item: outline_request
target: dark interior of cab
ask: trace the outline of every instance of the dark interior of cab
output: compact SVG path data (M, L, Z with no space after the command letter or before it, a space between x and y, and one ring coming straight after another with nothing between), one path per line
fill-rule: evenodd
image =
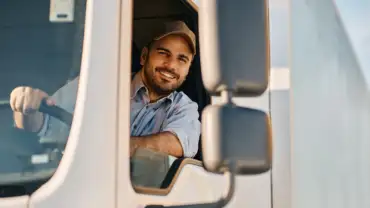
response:
M69 80L79 75L80 67L82 43L84 35L84 24L85 16L86 0L75 0L75 22L68 24L51 24L48 19L50 0L29 1L13 0L2 0L0 4L0 67L1 71L0 82L2 86L0 92L0 134L5 138L7 134L15 134L12 124L12 114L9 108L4 105L9 98L11 90L20 85L26 85L46 90L50 94L54 92ZM139 59L141 50L151 36L150 32L159 24L171 20L184 20L198 38L198 17L196 6L191 1L183 0L134 0L133 38L132 45L132 73L140 69ZM204 88L201 75L199 44L197 42L197 53L186 80L178 91L182 91L198 104L199 115L212 100ZM161 188L169 189L182 166L186 164L201 165L202 156L201 151L201 143L199 143L199 150L194 160L182 158L176 160L169 169L160 185ZM17 186L0 186L0 197L4 197L29 194L39 187L45 181L39 181ZM25 151L35 144L29 143ZM0 158L5 164L5 158Z

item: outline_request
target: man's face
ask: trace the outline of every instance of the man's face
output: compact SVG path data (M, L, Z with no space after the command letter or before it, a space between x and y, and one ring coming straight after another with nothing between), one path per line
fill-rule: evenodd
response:
M143 65L144 75L144 81L148 86L152 90L159 95L165 95L170 93L179 88L184 81L189 71L193 55L188 43L182 36L176 35L169 35L159 40L154 42L149 49L145 48L143 50L141 58L141 65Z

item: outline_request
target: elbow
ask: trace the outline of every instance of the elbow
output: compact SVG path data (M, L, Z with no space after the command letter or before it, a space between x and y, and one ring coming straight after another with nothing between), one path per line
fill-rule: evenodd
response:
M182 132L177 132L177 134L175 133L171 133L175 139L176 141L176 145L177 146L173 147L174 153L176 153L177 154L173 156L180 157L193 158L197 154L198 148L199 135L198 137L194 136L190 136L184 133L184 131L182 135Z

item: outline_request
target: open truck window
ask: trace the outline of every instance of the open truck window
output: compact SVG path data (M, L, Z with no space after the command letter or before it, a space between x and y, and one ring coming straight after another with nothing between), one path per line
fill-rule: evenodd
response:
M0 2L0 81L1 85L0 96L0 197L19 196L31 193L51 178L63 156L64 149L67 143L77 94L78 74L80 70L85 17L86 0L76 0L69 10L64 7L64 13L58 13L60 5L51 5L51 1L47 0L31 1L21 1L5 0ZM28 128L36 125L32 122L26 124L25 120L19 121L15 113L29 116L42 114L41 124L35 128ZM48 95L56 104L52 106L45 105L44 99L39 106L35 97L31 100L32 95L37 97L41 91ZM19 128L21 122L23 128Z
M202 156L200 140L201 133L200 130L201 114L204 108L211 102L211 98L207 93L203 85L201 75L198 28L198 18L197 7L192 1L170 0L152 1L134 0L132 58L132 67L131 72L132 80L136 81L135 76L140 75L145 77L145 70L149 70L142 59L143 48L148 48L155 54L158 49L158 45L153 45L153 40L162 33L171 32L161 29L165 26L174 22L183 22L193 34L196 46L196 52L194 56L190 58L189 70L185 80L178 88L174 89L177 97L191 103L195 107L188 111L181 109L177 112L180 116L176 118L170 106L184 106L182 101L174 100L180 103L164 104L161 100L153 102L143 99L143 102L147 102L146 106L158 109L153 115L145 114L146 110L136 104L138 99L131 94L131 136L142 136L161 133L170 131L176 135L183 152L181 156L175 153L171 154L168 150L161 150L154 148L141 146L133 151L131 158L131 177L132 183L137 191L143 191L142 187L166 189L170 187L175 175L184 159L194 165L201 166L201 160ZM163 50L167 63L172 61L173 65L160 64L153 67L154 71L159 68L177 75L181 69L181 61L176 64L176 52ZM142 121L152 116L152 122L142 123ZM161 78L159 74L154 74L159 80L167 78ZM175 95L167 93L167 94L163 99ZM133 93L138 93L136 89L130 89ZM195 122L194 126L186 122ZM185 117L193 113L197 115ZM155 129L158 123L162 124ZM172 82L165 79L164 82ZM170 122L176 124L171 126ZM142 127L140 131L135 130ZM143 118L137 121L140 116ZM186 140L187 137L194 137ZM159 114L164 114L162 118ZM159 109L164 108L163 112ZM172 120L179 119L174 122ZM182 124L182 120L186 121ZM132 88L136 85L131 85Z

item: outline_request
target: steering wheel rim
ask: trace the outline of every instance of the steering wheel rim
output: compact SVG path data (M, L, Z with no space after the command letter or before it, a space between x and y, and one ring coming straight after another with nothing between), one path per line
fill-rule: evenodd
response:
M57 106L51 106L47 105L46 100L47 99L43 99L40 105L39 112L41 112L53 117L56 118L70 127L71 127L73 118L73 115L64 109ZM0 107L6 107L11 108L10 103L9 101L1 101L0 103Z
M47 99L43 99L40 105L39 112L41 112L49 115L50 116L54 117L61 121L70 127L71 127L73 118L73 115L64 109L57 106L56 105L52 106L47 105L46 100Z

